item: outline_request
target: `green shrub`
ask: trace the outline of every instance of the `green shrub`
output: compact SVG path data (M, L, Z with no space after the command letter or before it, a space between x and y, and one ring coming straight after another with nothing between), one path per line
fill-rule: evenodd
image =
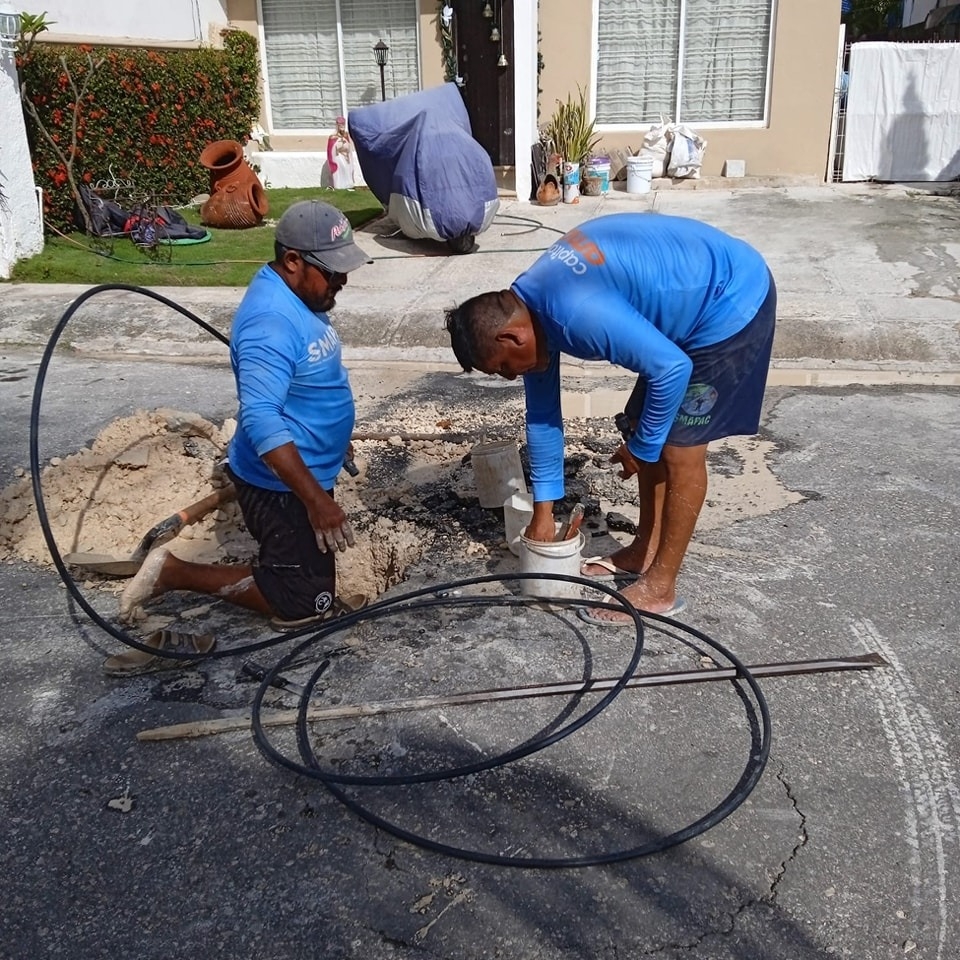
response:
M224 49L173 50L34 44L17 58L20 77L44 127L67 157L74 143L72 124L77 122L73 171L76 182L93 185L102 180L132 180L138 193L150 195L165 203L180 203L209 188L209 173L199 162L200 151L212 140L229 139L245 143L260 111L256 39L243 31L224 31ZM74 199L69 187L66 166L40 131L27 109L27 125L36 184L44 189L45 215L50 224L61 229L73 226ZM84 90L79 108L75 110L75 95Z

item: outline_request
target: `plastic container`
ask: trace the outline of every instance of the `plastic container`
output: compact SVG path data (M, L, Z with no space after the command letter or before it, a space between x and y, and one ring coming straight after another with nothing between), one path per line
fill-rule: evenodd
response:
M520 537L531 521L533 516L533 499L531 494L522 492L513 494L503 502L505 531L505 538L511 552L516 556L520 556Z
M520 539L520 568L523 573L542 573L580 577L581 555L585 539L581 532L569 540L549 542L534 541L521 534ZM520 593L530 596L581 599L583 592L582 584L558 580L541 580L532 578L520 580Z
M488 508L501 508L506 499L516 492L526 493L527 489L516 441L490 441L474 445L471 451L471 459L477 491L481 507Z
M573 203L578 201L580 196L579 183L580 185L580 172L579 163L568 162L564 162L563 167L563 203Z
M627 194L643 194L650 192L651 186L653 163L653 158L649 156L632 156L626 158L627 178Z
M587 166L587 172L588 176L595 177L601 181L601 194L605 194L609 192L609 182L611 166L609 158L605 156L590 157Z

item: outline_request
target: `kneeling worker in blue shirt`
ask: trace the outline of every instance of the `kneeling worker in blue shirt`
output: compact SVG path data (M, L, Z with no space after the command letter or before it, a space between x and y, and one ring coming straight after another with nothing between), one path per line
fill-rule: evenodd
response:
M523 375L534 512L526 536L548 542L556 536L552 504L563 496L563 439L559 370L561 354L614 363L640 375L621 418L617 418L626 439L610 460L621 465L622 478L638 477L640 504L638 531L633 541L610 555L583 561L582 576L604 578L633 576L637 579L621 592L640 610L672 616L686 605L677 595L677 578L704 501L707 487L706 451L710 440L757 433L775 326L776 287L763 257L746 243L699 221L663 215L625 213L596 218L565 234L506 290L480 294L446 313L446 325L456 357L463 368L513 379ZM587 620L611 625L632 622L623 613L595 608L580 612Z
M134 620L143 601L176 589L200 592L270 616L277 629L296 627L338 612L335 554L355 544L350 522L333 497L334 482L350 453L355 413L353 395L341 357L341 342L327 315L352 270L371 261L354 242L351 225L341 211L319 200L292 204L277 223L274 260L257 271L235 315L230 335L230 356L238 393L237 428L228 448L228 468L247 527L260 546L256 565L201 564L184 561L161 546L152 551L120 599L120 619Z

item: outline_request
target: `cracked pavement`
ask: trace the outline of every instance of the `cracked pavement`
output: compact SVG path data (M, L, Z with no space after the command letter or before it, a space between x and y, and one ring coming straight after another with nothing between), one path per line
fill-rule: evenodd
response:
M116 682L99 673L106 640L70 603L55 574L14 562L0 575L3 860L0 956L15 958L166 957L198 950L219 957L672 958L950 958L960 942L958 736L957 599L960 421L956 390L909 386L770 389L763 425L771 474L803 499L699 533L683 575L688 623L755 663L879 652L889 669L762 680L774 729L769 765L747 803L711 830L668 852L607 867L523 871L460 860L415 847L357 819L316 783L268 764L246 732L168 743L139 743L134 734L147 727L213 716L253 693L234 684L236 664L223 659L200 666L189 684L162 675ZM576 735L511 767L442 784L357 792L380 815L448 842L531 855L621 846L692 820L732 787L751 747L742 704L730 683L629 691ZM621 631L585 629L575 617L497 607L485 613L466 606L354 629L352 655L338 659L322 696L349 701L399 696L423 680L429 692L533 682L539 677L615 674L629 644ZM522 741L574 706L541 700L341 723L317 734L321 758L367 770L417 769L417 762L466 762ZM227 368L63 357L44 400L43 455L69 452L106 421L134 405L184 403L214 419L232 412ZM451 411L501 403L478 379L413 367L399 372L363 368L353 375L362 419L397 394L445 397ZM0 392L11 415L0 429L0 463L7 472L24 463L31 377L29 358L8 355ZM511 560L494 551L488 559L429 554L414 567L404 588L485 573ZM643 671L696 667L697 655L650 629ZM737 467L728 456L718 465L726 475Z

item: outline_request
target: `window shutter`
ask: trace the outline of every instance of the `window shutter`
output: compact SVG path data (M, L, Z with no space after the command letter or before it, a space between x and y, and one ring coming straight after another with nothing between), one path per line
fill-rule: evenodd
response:
M381 100L380 73L374 57L373 46L381 39L388 45L389 51L384 76L387 99L419 90L419 77L416 20L416 4L410 0L341 0L341 8L346 99L349 109Z
M754 121L764 119L772 4L772 0L599 0L596 117L598 123L630 123L640 125L658 122L662 116L686 123ZM683 47L681 51L681 22L683 26Z
M680 23L680 0L600 0L598 27L597 121L601 123L650 123L658 121L661 114L672 117L675 109Z
M337 32L337 0L261 0L272 124L274 129L332 129L345 101L349 108L380 101L380 76L372 48L380 38L390 47L384 76L388 98L419 90L419 69L417 31L417 0L339 0L342 50ZM341 61L347 90L341 92Z
M335 2L331 0L261 0L272 120L275 129L333 127L336 116L341 113Z
M681 116L689 123L711 121L754 121L764 119L771 8L770 0L686 0L686 31L682 78Z

